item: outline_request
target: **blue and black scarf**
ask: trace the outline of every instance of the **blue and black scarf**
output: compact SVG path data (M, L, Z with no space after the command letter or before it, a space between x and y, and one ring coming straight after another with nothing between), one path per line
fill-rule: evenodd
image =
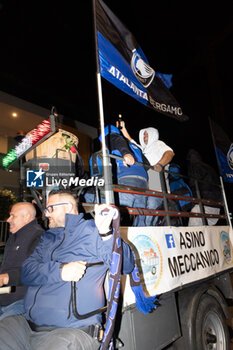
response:
M119 211L115 206L116 212L113 218L112 228L113 228L114 239L112 255L112 262L109 275L109 291L107 303L106 326L100 350L110 350L114 349L113 344L113 334L120 291L121 268L122 266L122 247L120 235L120 215ZM130 275L130 284L133 291L135 295L136 301L136 305L138 310L146 314L150 312L157 307L156 304L157 299L156 296L150 297L146 297L146 296L140 283L139 271L137 266L135 253L133 252L135 263L134 269Z

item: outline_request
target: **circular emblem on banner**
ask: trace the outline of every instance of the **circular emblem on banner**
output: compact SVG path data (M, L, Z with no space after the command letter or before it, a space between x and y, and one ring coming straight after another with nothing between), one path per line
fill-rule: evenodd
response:
M232 261L232 248L230 240L229 235L226 231L221 231L220 234L220 243L222 251L224 258L227 263L231 263Z
M143 86L147 88L151 83L154 77L155 73L155 71L141 58L139 54L135 51L131 59L131 67L133 72L136 77L140 82Z
M227 154L227 159L229 167L233 170L233 145L232 143Z
M143 277L147 291L150 292L157 287L160 281L162 274L162 256L161 251L159 245L156 240L144 235L138 235L132 242L137 249L138 253L140 257L139 270L142 271Z

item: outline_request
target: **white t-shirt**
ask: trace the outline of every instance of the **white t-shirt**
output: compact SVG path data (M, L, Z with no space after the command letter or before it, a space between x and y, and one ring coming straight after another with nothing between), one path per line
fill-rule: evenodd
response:
M150 165L154 165L159 162L163 155L166 151L173 151L172 148L167 145L162 141L158 139L159 133L158 135L158 130L154 128L148 128L140 130L139 135L140 145L138 144L133 140L130 141L134 143L139 147L140 147L144 155L148 160L150 164ZM156 170L149 169L148 171L148 175L149 179L148 182L149 189L158 191L162 191L159 172L154 171ZM148 143L146 144L145 145L143 135L146 130L148 133ZM167 170L169 166L167 165L164 170ZM165 179L168 175L167 172L166 174L165 172Z

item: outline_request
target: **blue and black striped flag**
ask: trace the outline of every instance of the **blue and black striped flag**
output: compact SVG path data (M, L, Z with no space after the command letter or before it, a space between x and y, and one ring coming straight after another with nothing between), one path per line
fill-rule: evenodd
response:
M189 118L183 112L180 106L169 90L171 86L171 75L166 75L156 72L149 64L142 50L133 35L106 5L102 0L95 0L95 9L94 7L95 16L97 43L97 56L98 68L102 77L103 77L111 83L143 104L154 109L155 111L174 118L180 121L184 121Z
M211 126L214 145L215 147L216 155L223 180L225 182L233 183L233 143L225 132L217 123L212 120L210 120Z

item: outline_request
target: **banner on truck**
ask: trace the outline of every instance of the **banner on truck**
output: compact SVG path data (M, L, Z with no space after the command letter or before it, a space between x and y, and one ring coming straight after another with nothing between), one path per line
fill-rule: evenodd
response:
M202 226L200 227L136 227L122 228L122 237L130 243L137 257L139 268L141 272L141 279L144 284L144 288L148 295L158 295L170 291L187 284L206 278L233 267L232 231L229 226ZM124 304L129 305L135 302L134 296L130 289L128 280L127 279L124 296Z

